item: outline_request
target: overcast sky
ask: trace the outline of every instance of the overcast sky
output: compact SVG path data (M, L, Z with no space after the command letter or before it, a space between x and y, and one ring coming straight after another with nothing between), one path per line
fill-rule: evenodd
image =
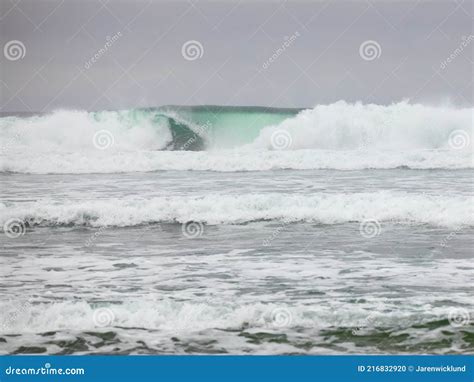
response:
M462 106L473 104L473 1L279 1L234 1L76 0L0 0L1 86L0 111L46 111L59 108L77 108L91 110L114 109L171 104L257 105L283 107L305 107L341 100L371 102L383 104L409 99L414 102L434 103L447 102ZM192 40L189 51L182 46Z

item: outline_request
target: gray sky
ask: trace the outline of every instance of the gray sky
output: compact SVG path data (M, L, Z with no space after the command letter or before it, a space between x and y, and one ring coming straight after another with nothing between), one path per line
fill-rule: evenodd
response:
M1 86L0 111L45 111L59 108L116 109L167 104L183 104L256 105L282 107L306 107L340 100L387 103L408 99L414 102L434 103L447 102L464 106L473 104L473 4L471 0L445 1L229 1L83 0L0 0ZM193 60L183 58L182 47L188 41L198 41L200 55ZM367 53L359 47L370 40ZM375 56L370 55L370 43L374 48ZM110 47L100 53L108 40Z

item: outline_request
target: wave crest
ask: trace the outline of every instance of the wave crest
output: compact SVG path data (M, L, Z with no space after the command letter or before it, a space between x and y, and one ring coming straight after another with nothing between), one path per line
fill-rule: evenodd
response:
M138 198L114 199L92 201L57 203L43 201L37 202L26 202L9 205L0 205L0 224L11 218L20 219L31 225L53 226L58 225L70 225L100 227L105 226L132 226L158 222L185 223L190 221L211 224L241 224L254 221L271 220L290 222L306 221L327 224L336 224L350 222L362 222L369 219L384 222L408 224L426 224L451 227L474 224L474 206L470 197L464 196L453 197L397 192L376 192L374 193L323 193L311 195L268 194L222 195L157 197L148 199Z
M0 154L0 171L27 173L94 173L175 170L250 171L278 169L350 169L407 167L424 169L437 168L473 168L472 146L473 108L430 107L403 102L387 106L352 104L341 101L330 105L320 105L308 110L235 107L170 107L89 113L82 111L58 111L48 115L25 118L8 117L0 119L0 136L2 143ZM160 150L178 150L173 152Z
M458 148L463 149L472 149L473 113L474 109L469 108L461 109L446 107L433 107L403 102L386 106L359 103L351 104L342 101L327 105L319 105L312 109L304 110L293 118L289 118L276 126L268 126L263 129L258 138L248 147L257 148L272 148L272 135L277 131L285 131L291 138L292 144L285 148L290 150L305 149L344 150L375 149L387 150L440 149ZM455 131L463 135L463 147L453 145L451 134Z

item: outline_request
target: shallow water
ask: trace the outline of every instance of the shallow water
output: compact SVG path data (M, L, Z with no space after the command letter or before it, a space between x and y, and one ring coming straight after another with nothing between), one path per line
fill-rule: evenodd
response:
M2 222L17 216L25 226L18 238L1 235L1 323L0 349L9 353L119 353L256 353L260 354L317 353L472 353L474 346L472 283L474 279L472 205L473 170L421 170L397 169L344 171L328 170L295 170L221 173L196 171L164 171L147 173L46 175L42 174L3 174Z

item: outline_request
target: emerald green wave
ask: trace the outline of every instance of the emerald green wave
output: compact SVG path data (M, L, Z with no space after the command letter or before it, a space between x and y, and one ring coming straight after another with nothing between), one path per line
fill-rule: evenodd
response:
M230 148L253 142L264 127L281 123L285 119L295 116L302 109L284 108L228 106L160 106L162 107L134 109L118 112L124 123L130 126L138 125L146 121L150 121L158 126L165 124L169 127L172 137L172 141L168 143L165 149L172 150L203 150L210 147ZM95 112L95 116L99 121L103 115L111 112Z

